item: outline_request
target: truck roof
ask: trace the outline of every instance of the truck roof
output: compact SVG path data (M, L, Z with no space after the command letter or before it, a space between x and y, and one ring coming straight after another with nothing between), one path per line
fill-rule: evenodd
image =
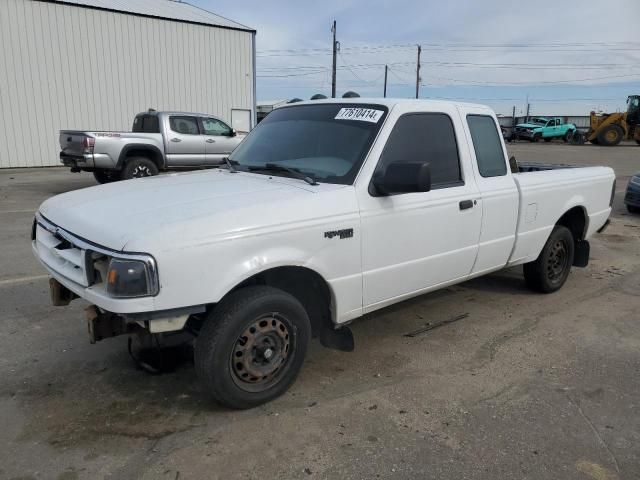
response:
M339 104L343 103L354 104L377 104L386 106L389 108L400 104L411 105L423 105L427 104L434 105L449 105L491 109L487 105L465 102L461 102L446 100L420 99L385 98L373 97L369 98L359 97L355 98L340 98L330 99L308 100L284 105L277 108L284 108L290 106L313 104L335 103Z
M200 116L207 117L220 118L219 116L207 113L196 112L176 111L166 111L146 110L148 111L139 112L134 116L144 115L148 115L157 116L163 114L185 116Z

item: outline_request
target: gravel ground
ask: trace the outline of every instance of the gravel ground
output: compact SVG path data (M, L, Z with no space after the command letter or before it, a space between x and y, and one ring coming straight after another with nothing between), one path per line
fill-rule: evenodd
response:
M138 371L126 353L126 339L117 338L89 346L83 321L83 302L77 301L64 309L49 306L47 278L32 256L28 239L33 212L42 200L57 193L93 185L93 177L60 169L0 170L0 241L3 246L0 266L0 478L15 479L155 479L310 478L369 479L375 478L474 479L634 479L640 477L640 217L627 214L620 200L629 175L640 169L640 148L634 146L604 147L517 143L507 148L522 161L612 165L618 175L618 194L610 228L592 240L592 260L587 268L574 270L563 290L549 296L527 291L519 268L477 279L376 312L353 324L357 351L346 353L328 350L314 343L298 381L288 393L267 405L248 411L228 411L205 401L197 385L192 364L176 358L173 372L155 376ZM465 318L411 338L403 335L430 322L439 322L464 314Z

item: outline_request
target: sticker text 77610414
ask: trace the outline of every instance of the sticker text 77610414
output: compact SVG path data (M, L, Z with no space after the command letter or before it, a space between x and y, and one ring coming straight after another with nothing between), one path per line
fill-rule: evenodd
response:
M344 108L341 108L335 117L336 120L352 120L365 121L373 123L377 123L382 116L384 112L381 110L372 109L368 108L359 108L348 107Z

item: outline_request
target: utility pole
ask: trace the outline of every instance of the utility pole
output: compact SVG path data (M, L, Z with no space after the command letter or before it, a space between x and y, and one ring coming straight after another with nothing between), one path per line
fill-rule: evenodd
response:
M332 98L336 98L336 78L337 56L337 52L338 48L337 47L338 43L336 39L336 21L334 20L332 28L333 38L333 43L332 47L333 51L332 76Z
M528 123L529 121L530 105L530 103L527 103L526 115L526 119L525 122Z
M384 80L384 88L383 97L386 98L387 90L387 81L388 67L389 66L385 65Z
M516 123L516 108L514 104L512 112L512 133L515 129Z
M420 68L421 46L417 45L418 50L417 51L417 58L416 79L416 91L415 98L418 99L419 97L420 75Z

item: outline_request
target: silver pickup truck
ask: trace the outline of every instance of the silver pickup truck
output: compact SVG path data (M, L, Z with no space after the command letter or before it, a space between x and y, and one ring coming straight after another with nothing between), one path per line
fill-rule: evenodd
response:
M72 172L91 171L99 183L156 175L159 171L188 168L198 168L218 165L231 153L244 137L244 133L240 134L223 121L213 115L179 112L159 112L151 109L135 116L131 132L61 130L59 139L61 148L60 159L64 165L70 167Z

